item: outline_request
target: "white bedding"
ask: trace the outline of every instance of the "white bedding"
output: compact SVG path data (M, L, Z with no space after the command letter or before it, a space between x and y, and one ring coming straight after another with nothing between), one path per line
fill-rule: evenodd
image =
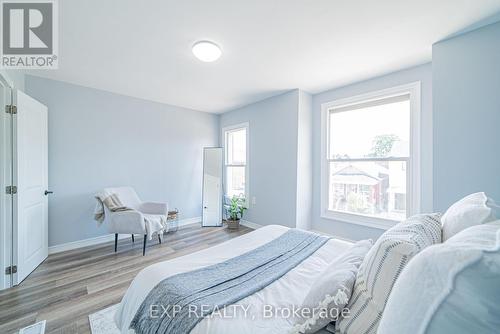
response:
M347 249L351 243L337 239L332 239L300 264L278 280L254 294L241 300L237 303L238 307L226 307L223 317L208 317L204 319L192 330L190 334L198 334L215 333L219 334L246 333L252 334L265 333L287 333L295 323L294 319L278 317L268 318L263 317L263 305L271 305L276 308L289 308L294 305L299 307L307 294L312 283L326 266L337 256ZM167 261L154 264L144 269L136 276L118 307L115 318L115 322L122 333L134 333L128 327L137 310L150 291L163 279L176 274L193 270L218 263L242 254L260 246L278 237L287 231L287 227L276 225L270 225L247 234L201 251Z

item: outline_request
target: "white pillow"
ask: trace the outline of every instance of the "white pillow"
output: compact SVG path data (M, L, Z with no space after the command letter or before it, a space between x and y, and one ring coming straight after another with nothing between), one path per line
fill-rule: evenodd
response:
M454 235L469 227L486 223L495 220L495 209L496 205L492 199L488 198L484 192L479 192L467 196L452 205L444 214L441 219L442 223L443 241L447 240Z
M459 233L444 243L430 247L418 254L405 268L396 283L387 303L379 328L379 334L422 333L429 334L448 333L461 334L498 333L500 329L500 220L471 227Z
M374 243L370 240L363 240L357 242L339 256L327 267L323 271L319 278L314 281L301 307L302 310L307 310L303 318L298 320L291 333L315 333L319 330L327 325L332 321L336 321L344 308L347 304L350 297L358 269L367 253Z
M409 218L403 222L399 223L381 235L364 259L358 271L353 293L347 307L350 312L349 316L343 317L337 323L337 329L343 334L369 334L377 332L378 325L390 293L394 284L405 265L418 253L425 248L434 244L441 242L441 225L438 214L431 214L427 215L417 215Z

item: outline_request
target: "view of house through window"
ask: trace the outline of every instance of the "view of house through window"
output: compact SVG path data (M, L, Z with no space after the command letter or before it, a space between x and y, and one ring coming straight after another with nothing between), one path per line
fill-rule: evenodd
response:
M396 220L404 219L407 215L408 208L407 194L409 178L408 172L410 153L410 99L408 94L400 96L391 97L344 107L335 107L330 109L328 113L328 131L329 137L328 148L328 210L358 214Z
M232 129L224 131L225 141L225 156L226 196L233 197L234 195L244 197L246 193L246 187L247 143L247 128L244 127Z

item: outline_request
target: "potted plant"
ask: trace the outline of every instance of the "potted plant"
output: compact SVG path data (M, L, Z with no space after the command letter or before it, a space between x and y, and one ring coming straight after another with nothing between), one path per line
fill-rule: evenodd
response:
M244 206L245 202L245 198L243 197L233 196L228 204L225 205L225 208L228 215L226 221L229 229L239 229L239 223L242 218L244 213L248 209Z

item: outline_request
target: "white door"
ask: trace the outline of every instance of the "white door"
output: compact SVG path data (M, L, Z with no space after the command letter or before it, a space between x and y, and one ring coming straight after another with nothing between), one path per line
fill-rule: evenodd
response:
M6 187L12 185L12 160L11 115L4 112L0 112L0 189L3 191L0 191L0 268L6 268L11 266L12 236L12 196L6 193ZM11 105L11 90L9 85L0 74L0 106ZM0 290L11 287L11 276L0 273Z
M203 196L203 209L202 226L222 226L222 220L222 167L223 152L222 148L205 148L204 151Z
M48 154L47 121L47 107L20 91L16 91L14 100L17 107L17 113L14 118L14 183L17 187L17 193L14 197L14 263L17 267L17 273L14 277L14 284L18 284L28 276L48 255L48 201L46 192L48 183Z

